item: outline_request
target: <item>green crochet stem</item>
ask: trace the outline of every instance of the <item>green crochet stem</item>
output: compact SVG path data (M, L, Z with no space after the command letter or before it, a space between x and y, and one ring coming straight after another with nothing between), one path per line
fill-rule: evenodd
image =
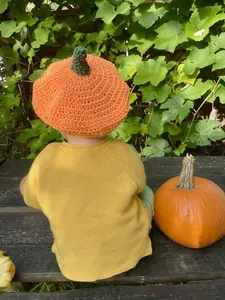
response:
M71 70L77 74L81 76L88 76L90 73L90 68L86 60L87 56L87 52L86 48L82 46L77 46L79 47L76 47L73 54L73 58L71 66Z

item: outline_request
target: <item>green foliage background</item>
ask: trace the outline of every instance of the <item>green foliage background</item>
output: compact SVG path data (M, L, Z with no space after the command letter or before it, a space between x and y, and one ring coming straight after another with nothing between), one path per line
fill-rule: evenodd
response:
M51 0L16 1L8 0L0 0L0 55L3 59L0 63L0 71L5 78L0 84L0 156L34 158L37 153L50 142L63 139L59 133L48 127L35 117L31 105L33 81L39 77L50 63L70 56L77 45L87 46L89 53L97 54L114 62L122 76L130 84L130 113L126 121L110 134L110 138L118 138L133 144L143 156L181 156L188 150L208 146L225 138L223 115L225 100L225 0L188 0L184 1L176 0L155 1L137 0L104 0L100 1L86 0Z

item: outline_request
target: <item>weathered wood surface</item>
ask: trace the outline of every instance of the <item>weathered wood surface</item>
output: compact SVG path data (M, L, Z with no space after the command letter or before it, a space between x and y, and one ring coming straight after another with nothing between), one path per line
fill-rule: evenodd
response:
M121 300L147 300L145 299L154 300L152 299L159 300L224 300L225 296L225 281L218 281L208 282L191 283L178 285L141 286L130 286L108 287L85 289L64 292L42 293L8 293L0 294L0 299L3 300L48 300Z
M10 206L25 206L21 196L19 194L19 183L22 177L26 175L28 171L32 161L24 160L17 160L15 161L7 161L2 165L0 167L0 207L3 206L7 207ZM161 184L173 176L177 176L180 171L181 167L181 158L153 158L151 159L145 159L144 162L146 170L148 183L151 188L155 191ZM219 186L225 190L225 161L224 157L196 157L195 174L197 176L202 176L212 180L216 182Z
M136 284L137 283L153 283L176 282L200 279L206 279L225 278L225 239L223 239L212 246L204 249L195 250L186 248L178 245L172 242L166 237L154 226L151 235L153 246L153 255L142 260L135 269L117 277L107 280L107 282ZM51 253L51 245L53 240L46 217L39 213L0 213L0 232L1 236L0 243L0 249L7 251L17 266L17 279L20 281L51 281L66 280L61 274L57 265L54 254Z
M0 168L0 249L7 251L15 263L17 268L17 272L16 279L20 281L55 281L66 280L61 274L59 270L54 256L51 252L52 237L47 219L38 211L33 212L25 206L19 194L18 186L21 179L27 172L30 166L30 161L6 161ZM110 279L105 282L109 283L122 284L131 284L177 282L193 280L220 279L225 278L225 238L210 247L198 250L190 249L180 246L172 242L167 238L154 226L151 235L153 246L153 255L142 260L135 269L119 276ZM154 190L163 182L169 178L178 174L181 167L181 159L177 158L173 159L164 158L145 160L146 172L148 176L148 183ZM197 158L195 175L203 176L213 180L225 190L225 160L221 157L203 157Z
M1 158L0 156L0 166L7 160L5 158Z

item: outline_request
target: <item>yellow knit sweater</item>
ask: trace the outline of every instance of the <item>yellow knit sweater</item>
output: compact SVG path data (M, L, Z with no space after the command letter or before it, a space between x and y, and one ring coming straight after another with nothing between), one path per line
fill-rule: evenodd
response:
M88 282L107 278L126 271L134 267L140 259L152 253L151 243L148 235L151 226L150 221L150 216L137 194L143 190L146 184L146 179L143 165L137 153L127 144L117 141L103 141L98 144L87 146L80 146L63 143L53 143L46 147L34 161L24 185L24 199L27 205L42 210L49 220L54 239L52 250L55 254L62 274L70 280Z

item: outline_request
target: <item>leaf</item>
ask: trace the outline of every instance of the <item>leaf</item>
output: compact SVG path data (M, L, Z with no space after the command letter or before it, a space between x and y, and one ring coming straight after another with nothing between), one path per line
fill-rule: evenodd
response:
M165 123L164 126L164 132L168 132L171 136L174 136L180 133L181 132L181 128L177 126L173 123Z
M163 17L166 13L167 11L164 6L159 6L154 3L153 4L139 7L133 12L132 16L133 22L137 22L143 26L143 27L148 28L152 26L158 19Z
M41 69L37 69L39 70L36 70L31 74L29 78L31 81L35 81L36 80L42 76L45 70Z
M16 94L16 97L13 93L10 93L6 94L0 95L0 102L3 107L9 110L13 108L15 106L17 106L17 108L20 104L20 99Z
M11 37L15 31L17 27L16 24L17 23L13 20L9 20L1 22L0 26L0 30L2 37L7 38Z
M8 91L13 92L16 88L16 84L18 80L16 76L14 74L13 76L9 77L11 76L6 77L4 83L3 82L4 89L5 87Z
M28 55L28 53L30 49L28 44L26 42L25 45L20 47L20 53L25 59Z
M27 25L31 27L32 26L37 23L38 19L37 17L32 18L32 17L29 18L28 16L28 20L26 17L26 21Z
M28 146L31 152L34 153L44 148L45 144L40 138L40 135L34 138L29 139L28 144ZM44 135L45 137L46 133L44 133L43 135L42 133L42 137Z
M130 12L130 4L126 2L124 2L117 8L116 12L117 14L128 15Z
M188 57L183 69L184 73L188 75L193 75L198 67L198 69L200 69L213 64L215 60L214 53L211 52L209 46L203 49L194 48L193 50Z
M196 132L191 134L189 137L189 138L192 143L196 143L199 146L207 146L211 145L211 141L215 141L220 140L225 138L225 133L220 127L219 129L220 123L221 122L214 120L202 120L198 122L195 128Z
M138 32L133 34L130 38L128 45L129 49L132 49L136 47L141 54L143 54L154 44L155 40L155 34L142 31L143 32Z
M32 61L32 59L35 55L35 50L32 48L28 51L27 56L30 58L28 60L30 64Z
M39 131L35 128L27 128L26 130L25 128L17 138L18 141L24 143L26 142L30 139L34 137L37 137L39 135Z
M213 69L213 71L221 69L224 69L225 67L225 50L222 50L218 52L215 55L215 63L213 65L212 71Z
M123 0L109 0L109 1L112 5L117 6L121 5L123 2Z
M86 38L88 42L88 43L93 42L101 43L107 39L108 37L107 33L103 31L99 31L101 32L97 32L86 34Z
M194 107L193 102L189 101L187 101L181 108L179 112L179 121L181 122L189 115L190 109Z
M31 120L30 123L32 128L37 129L41 132L45 131L47 127L45 123L39 119L34 119L36 120Z
M8 5L8 4L10 0L1 0L0 3L0 14L1 14L7 9Z
M162 114L160 111L151 110L145 118L144 121L148 126L148 131L145 133L147 133L152 137L156 137L157 135L161 135L163 132Z
M0 117L1 115L0 122L0 128L5 128L7 123L8 122L10 121L12 117L9 109L5 109L5 107L3 108L4 107L0 107Z
M221 84L218 88L216 92L216 97L219 97L220 101L221 104L225 104L225 86Z
M119 56L118 56L116 60L116 65L118 66L118 70L120 74L124 80L127 80L133 77L133 76L137 71L138 67L140 64L142 60L141 56L137 55L131 55L127 56L123 54Z
M187 37L186 37L181 24L179 22L170 20L169 22L165 23L159 27L156 31L158 34L156 40L155 48L159 49L160 50L166 50L173 53L178 45L186 41L187 41Z
M96 2L96 4L98 7L97 13L96 14L96 18L101 18L106 24L110 24L113 20L117 14L115 10L115 7L111 4L107 2L103 2L98 1L100 2Z
M145 2L147 0L128 0L126 1L131 2L134 7L136 7Z
M183 154L187 147L187 144L182 144L172 152L177 156L181 156Z
M132 135L136 134L139 132L140 128L140 118L138 117L128 117L125 122L121 123L116 129L115 131L117 135L116 134L116 138L117 138L124 141L124 142L128 142L131 139Z
M138 69L137 73L134 78L134 84L139 85L149 82L153 85L156 86L162 81L166 78L166 77L168 70L165 65L165 62L160 62L156 60L152 59L147 60L149 61L142 61L139 66Z
M60 134L56 131L55 130L50 133L42 133L38 136L30 139L28 143L28 147L30 148L31 152L35 152L40 151L50 142L54 140L58 140L60 138Z
M47 17L45 20L40 23L39 22L39 26L47 29L51 29L53 25L53 24L55 21L53 17L54 16L49 16L51 17Z
M148 28L152 26L158 19L158 16L151 12L148 12L144 13L138 21L139 24L146 28Z
M170 70L174 68L172 67L175 67L177 63L174 61L173 60L169 61L166 65L167 69Z
M160 85L156 87L152 86L153 85L143 86L140 89L143 95L142 102L149 102L155 99L156 99L158 103L162 103L166 101L170 94L172 90L170 85L168 84L163 84L165 85Z
M194 85L194 84L199 73L199 69L198 71L197 69L193 75L187 75L183 72L184 64L179 64L176 71L171 72L172 78L173 76L173 81L177 84L184 83Z
M46 44L47 43L50 31L48 29L44 28L43 28L39 26L38 28L34 30L34 34L35 42L34 40L31 44L33 48L38 48L42 45Z
M17 52L13 51L13 50L9 45L5 45L5 46L0 47L0 56L2 56L5 60L6 64L5 65L6 69L11 67L13 65L19 62L19 56Z
M158 138L149 139L148 144L151 146L147 147L146 147L142 150L141 155L147 157L162 157L166 155L164 154L170 153L172 150L171 146L169 145L168 141L160 137L156 137Z
M16 26L15 31L16 33L20 33L26 26L26 22L23 21L21 22Z
M163 116L162 121L165 122L169 122L177 119L178 116L179 121L183 121L183 119L187 116L188 116L190 110L193 106L193 103L190 101L188 101L184 103L184 99L180 97L176 96L172 96L172 97L168 99L168 101L162 104L160 108L163 109L167 109L167 110L163 112Z
M130 93L129 98L129 104L131 104L136 101L137 97L137 94L135 93Z
M211 40L209 45L211 52L215 52L221 49L225 49L225 32L223 32L219 35L215 36L212 35L210 36Z
M225 19L225 13L219 13L220 9L221 11L221 6L215 6L210 6L195 8L190 18L190 22L187 22L185 26L185 32L188 37L196 41L200 41L204 39L207 34L208 36L209 30L209 28L217 22Z
M202 80L200 79L198 79L195 84L194 86L189 85L189 86L180 93L181 97L186 98L184 99L195 100L201 98L207 91L212 90L212 89L214 85L212 81L210 80L205 81L207 82L202 82Z
M217 87L216 91L212 94L212 96L206 101L212 103L217 99L215 98L219 98L221 104L225 104L225 88L224 84L219 84Z

